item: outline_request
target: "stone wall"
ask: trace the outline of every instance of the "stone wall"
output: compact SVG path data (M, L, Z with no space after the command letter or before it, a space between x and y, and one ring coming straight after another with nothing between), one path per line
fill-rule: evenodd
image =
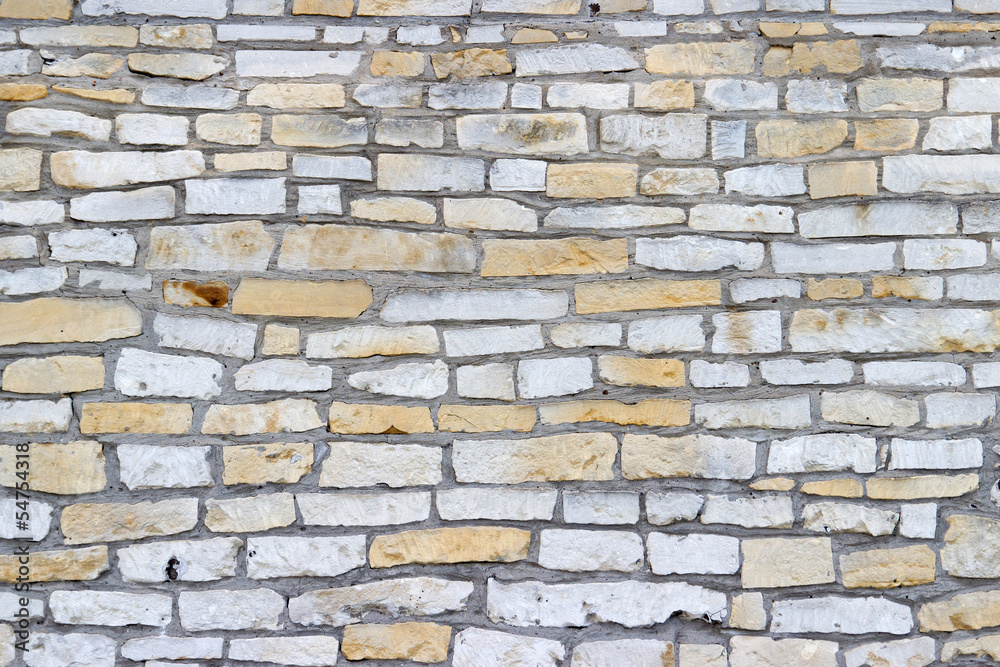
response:
M1000 163L992 114L1000 111L999 0L757 0L0 0L0 387L0 663L41 667L331 665L362 659L532 667L921 667L935 662L978 664L1000 657L1000 536L994 423L1000 374L1000 277Z

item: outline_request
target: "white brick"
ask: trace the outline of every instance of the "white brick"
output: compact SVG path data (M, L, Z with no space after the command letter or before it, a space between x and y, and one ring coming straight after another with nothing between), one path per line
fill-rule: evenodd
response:
M339 215L343 213L340 188L336 185L317 185L313 186L298 186L298 198L297 213L301 215L321 214L334 215Z
M877 447L875 438L869 438L854 434L829 433L794 437L786 440L773 440L770 444L767 466L767 474L781 474L811 472L825 472L849 470L858 473L874 473L876 469L876 459Z
M707 534L669 535L652 532L647 538L648 558L652 572L659 575L680 574L734 574L739 571L740 563L739 554L740 550L739 539L734 537Z
M761 360L760 365L762 377L766 383L777 385L801 385L846 384L851 382L854 373L853 364L849 361L841 359L836 359L820 362L807 362L791 359L777 359L775 360Z
M545 192L547 163L543 161L516 158L518 159L495 159L489 172L490 188L495 191L510 191L517 192L521 191L540 192Z
M61 262L101 262L125 266L133 266L137 250L136 239L125 229L74 229L65 231L48 233L48 239L50 250L50 256L53 260Z
M947 203L891 201L841 206L830 206L798 214L800 233L804 238L820 238L870 236L903 236L953 234L957 232L958 213L956 205Z
M168 595L138 594L104 591L77 591L59 590L52 593L49 598L49 607L54 621L61 624L84 625L96 625L120 627L134 625L165 627L170 623L172 616L172 597Z
M988 362L986 363L977 363L973 365L972 370L973 385L977 388L984 388L1000 386L1000 362Z
M352 488L384 484L392 488L421 485L435 485L441 482L442 452L440 448L415 445L392 445L351 442L331 442L329 455L323 465L319 481L319 487Z
M642 566L644 553L642 539L638 534L620 531L567 530L559 529L541 530L538 563L543 568L576 572L607 571L634 572Z
M160 346L200 351L225 356L242 358L248 360L253 359L257 325L248 323L239 323L210 317L187 317L157 313L153 323L153 329L159 340Z
M157 145L182 146L186 144L188 140L189 119L179 116L171 116L159 114L147 114L119 114L115 121L115 131L120 143L136 145Z
M636 524L639 519L639 494L635 492L591 491L579 491L563 490L563 520L568 523L613 525L618 524Z
M849 108L847 102L847 84L838 81L820 80L790 80L787 84L787 91L785 97L785 108L792 113L803 113L812 114L848 112Z
M746 167L730 170L725 173L725 185L727 194L734 192L755 196L774 197L804 194L806 190L803 167L799 165L776 164L751 167Z
M357 51L303 51L257 50L255 51L237 51L235 55L236 75L242 77L297 78L321 75L349 76L354 73L360 63L362 53Z
M520 665L536 667L556 667L566 654L562 644L553 640L510 634L471 627L456 634L452 667L481 667L487 665Z
M430 363L409 363L399 364L393 367L353 373L348 376L348 384L353 388L377 394L429 399L444 395L448 391L449 377L448 367L440 359Z
M541 349L545 347L539 325L524 325L520 326L471 328L445 330L443 334L447 356L471 356L501 354Z
M977 394L950 392L944 393L932 394L925 397L925 404L927 413L925 425L929 428L947 428L959 426L984 426L992 422L996 413L996 397L991 394Z
M188 357L155 353L133 348L125 348L122 352L117 363L114 378L115 388L126 396L165 396L199 398L203 400L218 396L222 391L219 385L224 370L222 364L211 359L200 357Z
M745 206L730 204L698 204L691 209L689 223L692 229L707 231L759 232L770 233L794 233L792 208L766 205Z
M265 588L247 590L182 591L179 595L178 604L181 626L188 631L221 630L278 630L282 626L280 618L285 608L285 599L275 591Z
M82 197L75 197L70 200L70 215L73 219L91 222L114 222L136 220L156 220L173 218L175 214L175 190L167 185L124 192L106 192L89 194Z
M937 521L937 503L918 503L916 504L902 504L900 514L899 527L900 535L904 537L915 538L933 539L936 535Z
M911 607L879 597L848 598L828 596L799 600L777 600L772 607L771 631L775 633L828 633L851 634L885 633L899 635L909 634L913 626Z
M979 116L947 117L930 118L929 129L924 138L922 146L923 151L935 150L942 151L983 150L992 147L992 118L988 114Z
M157 583L171 581L212 581L236 575L237 555L243 544L241 539L229 537L218 537L209 539L162 541L131 545L118 550L118 568L124 581L135 583ZM164 654L152 657L168 658L168 654Z
M122 657L132 661L153 660L218 659L223 657L223 637L201 637L195 638L171 636L149 636L126 640L121 648Z
M653 525L666 525L681 521L692 521L696 519L704 503L704 497L693 493L679 492L647 492L645 498L647 521Z
M985 265L987 258L986 244L972 239L915 239L903 241L904 268L908 270L938 270L968 268Z
M888 271L894 268L895 243L857 244L831 243L821 245L809 246L786 243L772 243L771 248L772 264L776 273L828 274L863 273L875 271Z
M893 438L890 447L889 470L928 469L953 469L980 468L983 463L983 443L977 438L969 438L950 440L910 440L899 438Z
M764 245L760 243L750 243L704 236L683 235L667 238L636 238L635 263L641 266L647 266L661 270L706 272L731 267L741 270L753 270L759 268L764 260Z
M964 385L966 378L965 369L958 365L946 362L887 361L880 362L867 362L862 365L866 384L877 386L920 386L935 387Z
M836 532L869 534L875 536L891 535L898 520L898 514L892 511L839 502L817 502L805 505L802 512L803 526L809 530L822 533Z
M787 496L766 496L755 498L731 498L720 495L708 495L700 519L702 524L722 524L737 525L749 528L790 528L794 521L791 498Z
M295 176L307 178L340 179L344 180L367 181L372 181L372 168L371 163L367 158L355 156L327 156L298 154L293 157L292 164L292 171Z
M591 83L556 83L549 86L546 99L548 107L588 108L609 110L624 109L628 107L630 85L626 83L611 84Z
M443 489L436 491L436 503L439 516L445 521L470 520L515 521L552 520L558 492L554 489L529 489L494 487L469 487L467 488Z
M765 299L784 298L801 298L801 284L797 281L789 279L765 279L741 278L730 282L730 296L735 303L743 303Z
M285 213L285 178L251 179L239 179L218 178L203 180L185 180L186 197L185 202L185 212L190 214L241 215L263 215Z
M652 353L680 351L698 351L703 350L706 342L702 326L702 315L686 315L636 320L629 323L627 347L642 353Z
M713 363L702 360L691 360L689 368L690 384L695 387L744 387L749 385L750 381L749 365L732 362Z
M364 566L366 562L366 544L364 535L339 537L265 537L247 538L247 577L253 579L265 579L285 577L334 577Z
M354 493L318 494L314 493L296 494L296 500L305 525L335 526L369 526L392 525L423 521L429 517L431 502L430 492L400 492L398 493L360 494Z
M120 466L120 481L130 489L210 487L214 484L209 459L212 448L207 446L160 446L129 444L120 444L115 448Z
M550 341L556 346L562 348L591 347L606 346L618 347L621 343L623 330L620 323L569 323L558 325L552 328L549 333Z
M520 397L530 399L575 394L593 388L593 362L588 358L525 359L518 363L517 374L518 393Z
M717 111L759 111L776 110L778 105L778 88L776 83L770 82L757 82L750 80L726 79L714 79L705 82L704 101Z
M712 352L724 354L755 354L781 352L782 342L781 311L748 311L739 313L720 313L713 315L712 321L715 328L712 344Z

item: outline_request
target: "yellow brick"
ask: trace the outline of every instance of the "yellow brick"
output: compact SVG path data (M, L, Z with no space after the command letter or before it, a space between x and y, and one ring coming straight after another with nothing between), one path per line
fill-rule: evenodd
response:
M803 36L819 36L828 34L828 30L824 24L819 22L808 22L802 24L798 32L798 35Z
M298 328L282 326L275 324L266 324L261 352L264 356L291 355L298 355L300 350L300 332Z
M282 484L295 483L311 471L314 455L312 443L269 443L260 444L223 446L222 450L223 462L223 485L278 483Z
M422 75L425 68L425 55L420 52L401 52L377 51L372 56L370 71L373 76L389 76L416 77Z
M729 620L729 627L750 630L765 630L767 623L767 615L763 605L763 598L761 593L744 593L742 594L734 594L732 600L732 608Z
M856 93L860 110L864 112L905 111L928 112L940 109L943 103L943 79L885 77L876 79L867 79L859 81L856 88Z
M247 104L251 106L265 106L276 109L337 108L345 106L346 99L343 85L337 84L313 84L280 83L276 84L260 84L251 89L247 95Z
M142 502L134 504L118 503L81 503L67 506L63 509L60 520L60 527L66 544L138 540L147 537L173 535L191 530L198 524L198 500L194 498L177 498L158 502Z
M69 356L55 356L46 358L24 358L13 361L3 369L2 386L4 391L15 393L36 394L67 394L105 388L105 370L103 357Z
M685 373L683 361L668 359L635 358L615 355L603 355L598 358L598 370L601 380L611 385L626 386L681 387L685 385Z
M420 224L434 224L438 216L434 205L416 199L405 197L380 197L376 198L353 200L350 205L351 216L381 222L414 222Z
M741 543L743 558L741 577L743 588L776 588L831 583L835 580L831 539L818 538L780 538L744 539Z
M566 238L555 240L506 240L492 239L483 241L482 276L572 275L577 274L622 273L628 269L628 255L627 238L604 241L585 238Z
M48 92L45 85L35 84L0 83L0 101L31 101L47 97Z
M414 433L430 433L434 431L429 409L425 407L412 407L364 404L353 404L334 402L331 406L329 414L329 428L332 433L351 434L391 434Z
M282 171L287 169L287 161L285 153L278 151L262 151L256 152L221 154L216 154L214 160L214 167L216 171L227 172L261 170Z
M719 280L682 280L640 279L624 281L603 281L583 283L577 283L574 287L576 310L577 314L587 314L714 305L721 304L721 285Z
M877 194L877 167L875 162L867 161L863 162L848 162L815 164L810 166L808 172L810 198L816 199L845 196L869 196Z
M182 434L190 431L193 418L193 410L191 404L163 403L83 403L80 424L81 433L88 434L115 433L149 433Z
M863 295L862 281L856 279L836 278L821 280L810 278L808 282L807 294L809 298L813 300L858 298Z
M96 579L109 568L108 549L105 545L84 548L54 551L31 552L29 572L26 579L30 582L68 581L86 581ZM22 581L19 569L23 564L19 562L20 555L1 555L0 560L0 581L7 583Z
M452 76L459 78L506 75L512 73L513 69L505 50L496 50L480 48L471 48L464 50L451 52L431 54L431 61L434 72L438 79L442 79Z
M909 299L934 300L941 298L942 287L939 283L935 283L932 278L919 277L873 276L872 281L872 296L876 298L897 297Z
M979 22L975 23L941 22L932 22L927 27L928 33L956 33L979 32L993 32L1000 31L1000 23Z
M855 150L862 151L876 151L880 152L908 150L914 147L919 129L919 121L915 119L878 119L867 121L855 121Z
M30 464L28 471L30 488L35 491L60 495L68 495L100 492L106 487L105 460L102 444L92 441L77 441L66 443L30 443L26 453ZM15 487L23 480L16 475L21 469L17 467L18 455L25 452L18 452L14 445L0 445L0 485L11 488Z
M558 38L555 33L550 30L529 28L520 28L511 40L511 44L543 43L558 42Z
M350 17L353 9L354 0L294 0L292 10L292 15L316 15L340 17L344 18Z
M59 85L53 85L52 90L88 99L91 99L119 104L130 104L135 101L136 95L134 92L124 89L97 90L85 88L77 88Z
M103 342L108 340L136 336L142 333L142 318L138 309L125 299L89 299L41 298L25 301L0 303L0 346L23 343L86 342Z
M765 120L756 125L756 135L758 156L765 157L787 158L828 152L841 145L847 137L848 129L847 121L841 120L796 121L792 120Z
M372 304L372 290L363 280L334 281L304 281L243 278L232 297L232 312L236 314L302 317L356 318Z
M289 398L262 403L222 405L216 404L209 407L203 422L201 432L205 434L224 434L245 435L263 433L302 432L322 427L323 423L318 414L315 401L304 399L293 399Z
M789 491L793 488L795 484L794 480L787 478L770 478L756 481L747 486L751 489L761 491Z
M546 196L557 198L588 198L599 199L619 197L630 197L636 194L638 166L634 164L612 163L550 163L547 168L546 187Z
M349 660L384 659L409 660L420 663L436 663L446 661L452 631L451 627L432 623L406 622L391 624L358 624L348 625L345 629L341 649L345 657Z
M369 563L372 568L384 568L408 564L432 564L474 562L512 562L526 559L531 535L530 531L511 528L483 527L464 527L406 531L401 533L374 537L369 553Z
M920 632L952 632L958 630L975 630L986 627L1000 626L1000 590L988 590L959 594L945 600L923 604L917 614Z
M442 405L437 411L438 426L439 430L449 432L493 432L507 430L524 432L531 431L536 422L536 412L534 406L491 406L455 405Z
M600 10L601 14L606 14L628 12L641 11L647 8L647 0L603 0L600 4Z
M892 549L877 549L840 555L840 566L844 588L874 588L883 589L918 585L935 582L936 564L936 554L926 544Z
M560 435L511 440L488 440L455 442L452 458L457 480L463 482L514 484L536 481L576 481L583 480L608 481L614 478L612 469L618 450L618 440L610 433L571 433Z
M787 76L793 72L805 74L818 70L833 73L843 74L853 72L861 68L863 64L858 43L853 40L830 42L797 43L790 48L781 46L771 47L764 56L763 65L763 76Z
M635 83L634 88L635 98L634 107L661 110L665 110L685 108L692 108L694 104L694 90L692 82L683 80L661 80L648 83Z
M834 479L830 480L822 480L806 482L802 484L801 493L812 495L857 498L864 496L864 490L861 482L855 479Z
M646 71L655 74L699 76L737 74L748 74L754 70L755 49L754 43L748 41L687 43L663 44L646 49Z
M767 37L776 38L790 37L796 35L801 27L800 23L776 22L767 22L761 21L758 26L762 34Z
M684 426L690 423L691 402L686 400L660 399L648 399L632 404L627 404L613 400L597 400L575 401L542 405L538 408L543 424L554 424L596 422L614 423L620 425L675 426Z
M72 16L73 0L4 0L0 5L0 18L29 19L53 19L70 20Z
M873 499L894 500L907 500L927 498L949 498L961 496L979 489L979 479L976 473L954 475L928 475L908 477L868 479L866 484L868 496Z

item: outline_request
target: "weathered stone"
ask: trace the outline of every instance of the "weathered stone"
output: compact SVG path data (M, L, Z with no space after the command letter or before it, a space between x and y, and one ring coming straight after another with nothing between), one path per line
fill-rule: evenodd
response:
M331 432L349 434L376 433L427 433L435 431L427 407L410 407L339 403L335 402L330 406L329 426Z
M975 491L979 486L979 479L977 474L971 473L951 476L943 475L929 475L909 477L883 478L873 478L866 481L866 489L869 497L876 499L901 499L906 500L939 497L943 498L958 497Z
M247 94L247 105L252 106L265 106L271 108L280 109L342 108L345 104L345 95L343 86L339 84L326 84L268 83L255 85Z
M804 121L784 120L766 120L758 123L755 131L759 156L764 157L789 158L812 154L826 153L841 145L847 137L848 126L846 121L837 120Z
M114 378L114 387L125 396L163 396L200 398L204 400L219 395L222 391L218 384L223 374L223 365L210 359L159 354L133 348L126 348L122 352L117 363Z
M219 538L179 541L160 541L133 545L117 550L118 566L124 581L135 583L158 583L170 581L212 581L236 575L237 555L244 543L238 538Z
M815 42L797 42L790 48L782 46L773 46L764 54L762 73L766 76L787 76L792 73L809 73L819 68L825 68L827 72L843 74L853 72L861 68L863 63L858 42L853 40L845 40L830 42L821 41Z
M648 399L631 405L609 400L596 400L549 404L540 406L541 422L548 424L594 422L616 423L622 425L681 426L690 422L690 405L688 401L665 399Z
M722 524L737 525L749 528L788 528L794 523L794 517L790 498L786 496L768 496L749 498L732 498L721 495L708 495L701 516L701 524Z
M1000 560L992 546L1000 533L1000 522L989 518L970 515L955 514L947 517L948 528L944 538L945 543L941 550L942 568L953 576L973 578L994 578L1000 570Z
M803 525L809 530L822 533L840 532L865 533L876 536L888 535L892 533L898 520L898 514L888 510L883 510L845 503L822 502L806 504L802 512ZM830 492L834 490L828 488L826 495L838 495ZM827 480L828 485L834 484L838 480ZM809 484L823 484L820 480ZM847 480L853 483L858 480Z
M751 441L738 438L725 438L709 435L692 435L668 438L651 435L626 434L622 446L622 474L627 479L639 479L669 477L684 477L730 479L750 479L754 474L755 466L756 444Z
M878 549L848 553L840 556L840 567L845 588L891 588L932 583L935 579L936 555L929 547L921 545L892 549Z
M160 659L171 660L200 659L217 659L223 657L223 641L222 637L187 638L172 636L151 636L135 638L125 641L121 646L122 657L135 661Z
M153 328L158 337L160 346L200 351L222 356L235 357L248 360L253 359L257 328L255 324L233 322L215 318L178 316L158 313L154 319Z
M986 590L955 595L949 599L925 603L920 608L917 615L920 632L932 632L936 631L951 632L958 630L973 630L1000 625L1000 590Z
M229 288L227 283L220 281L208 281L200 283L195 281L168 281L163 281L163 293L164 303L186 307L205 307L224 308L228 303Z
M314 636L279 637L267 638L237 639L231 640L228 655L231 660L261 662L283 662L291 664L315 664L320 661L332 664L337 661L339 644L336 638L319 635Z
M201 81L223 71L229 64L229 59L225 57L189 53L181 54L155 54L133 53L128 56L128 66L131 71L156 76L163 76L182 79Z
M28 656L23 662L30 667L50 667L88 664L97 667L110 667L114 666L116 644L114 639L98 634L76 633L64 634L42 633L32 633L26 644L24 652Z
M285 608L285 598L274 591L266 588L243 590L182 591L178 597L178 610L182 628L187 631L222 630L278 630L281 626L280 618Z
M31 19L57 19L68 20L72 17L73 5L72 0L8 0L0 9L0 18ZM135 46L134 42L125 46Z
M844 652L844 657L848 667L863 667L863 665L882 663L891 667L897 665L906 665L906 667L924 667L933 663L936 651L932 638L926 637L897 640L895 641L865 644ZM943 659L948 646L947 642L941 654Z
M354 51L292 51L267 49L254 51L244 50L235 52L236 75L242 77L293 78L304 78L322 75L348 76L355 72L360 63L362 52Z
M378 659L410 659L416 662L442 662L447 659L452 627L431 623L406 622L394 624L356 624L346 626L341 650L348 660Z
M27 454L30 462L30 488L35 491L63 495L101 492L106 487L105 460L101 443L90 441L75 441L67 443L30 443L22 454ZM22 481L17 475L18 452L14 445L0 445L0 486L14 488Z
M564 113L547 114L511 114L499 115L483 114L459 117L456 122L457 140L460 148L521 155L547 154L572 155L588 152L586 121L582 114Z
M655 117L632 115L615 115L602 117L600 125L601 147L606 152L642 156L654 155L666 159L695 159L704 155L706 149L707 115L674 113Z
M179 498L157 502L143 502L135 504L109 503L83 503L67 506L62 512L60 526L66 544L80 544L105 541L132 541L151 536L173 535L193 529L198 520L198 498Z
M295 483L303 476L311 471L313 460L313 445L309 443L272 443L268 444L240 445L223 446L222 450L223 470L223 485L245 484L283 483Z
M515 440L456 440L453 446L452 461L458 482L469 482L515 484L530 481L557 481L590 479L607 480L612 478L611 466L618 449L617 439L609 433L581 433Z
M38 190L40 186L41 151L28 148L13 148L11 149L0 150L0 191L12 191L21 192Z
M1000 653L1000 635L987 635L974 638L945 642L941 650L941 661L947 663L963 656L986 657L996 660ZM927 657L927 662L922 664L929 664L933 661L934 651L933 647L929 647L924 652Z
M440 448L414 445L386 445L345 442L331 442L329 456L321 471L319 486L350 488L384 484L392 488L419 485L433 485L442 481L441 462L442 456ZM426 418L430 424L429 412Z
M209 408L202 427L202 433L211 434L229 434L244 435L260 433L297 432L308 431L322 426L314 401L303 399L284 399L261 404L225 405L214 405Z
M104 591L56 591L51 594L49 601L50 610L55 621L62 624L111 626L118 627L133 625L164 627L169 624L172 616L172 597L165 595L143 594L134 594Z
M460 611L466 609L466 601L473 591L472 583L423 577L382 580L351 586L310 591L289 600L289 616L293 622L306 626L323 625L342 626L359 622L369 613L382 613L396 618L401 615L420 616L430 616L452 611Z
M366 310L372 301L371 288L362 280L327 281L271 280L243 278L232 298L232 310L234 314L271 315L300 317L355 318Z
M784 474L791 473L851 470L858 473L873 473L876 469L876 440L859 435L858 434L819 434L796 437L781 441L777 440L770 443L767 467L768 474Z
M103 388L105 383L105 369L102 357L70 356L55 356L46 358L28 358L18 359L10 363L3 369L2 383L3 391L30 394L68 394Z
M855 121L855 150L864 151L892 152L906 150L914 147L919 129L919 122L915 119L878 119L867 121Z
M485 165L482 160L471 158L455 158L425 155L390 154L380 153L377 162L377 186L379 190L439 191L478 192L485 190Z
M437 414L439 430L450 432L493 432L506 430L523 431L531 431L536 422L535 410L533 406L490 406L442 405Z
M777 600L772 607L771 633L824 633L865 634L875 632L899 635L908 634L913 628L912 613L909 607L880 597L854 598L828 596L801 600Z
M431 504L430 492L402 492L389 494L297 494L296 501L302 514L304 523L308 525L362 526L379 525L395 525L423 521L429 517Z
M284 577L335 577L365 565L365 539L363 535L344 537L257 537L247 539L247 576L252 579L266 579ZM294 523L294 508L291 507L291 518Z
M516 77L557 74L574 74L590 72L610 72L634 70L641 66L624 48L593 44L575 46L551 47L543 49L521 50L516 53Z
M96 579L109 568L108 551L106 544L87 548L52 551L32 552L30 556L30 571L28 575L28 582L71 581L88 581ZM18 582L19 568L24 563L19 563L20 555L2 555L0 559L0 581L11 583Z
M830 538L768 538L764 539L744 539L741 544L743 559L741 577L743 588L771 588L829 583L835 581L831 543Z
M142 44L170 48L180 48L207 49L212 47L214 42L212 28L209 24L161 25L156 26L147 24L139 27L139 40ZM104 28L109 29L122 30L125 28Z
M754 44L748 41L734 41L732 42L715 42L663 44L646 49L646 71L655 74L701 76L735 74L748 74L753 71L755 54Z
M432 363L422 363L400 364L390 369L358 372L351 374L348 378L349 386L372 393L430 399L446 394L448 388L448 367L439 360Z
M555 667L565 655L565 650L562 644L553 640L529 637L470 627L456 634L453 662L454 667L473 667L487 660L486 664L502 664L506 661L512 664L530 664L539 667Z
M163 403L83 403L80 421L80 433L89 434L112 433L149 433L182 434L190 431L193 418L193 410L191 404Z
M52 180L63 187L80 189L113 187L123 185L181 179L200 175L205 169L203 154L197 151L140 152L136 151L91 153L83 151L65 151L52 153L50 159Z
M588 314L636 310L686 307L706 305L717 305L721 299L721 287L717 280L676 281L655 279L640 279L625 281L604 281L588 283L577 283L574 289L577 314Z
M412 563L511 562L526 559L530 537L530 532L512 528L468 527L464 528L445 528L413 531L376 537L373 541L369 553L369 563L372 568L383 568Z

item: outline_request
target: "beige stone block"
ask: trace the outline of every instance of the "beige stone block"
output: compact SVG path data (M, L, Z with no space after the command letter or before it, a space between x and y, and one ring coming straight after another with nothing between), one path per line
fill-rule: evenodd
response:
M729 621L729 627L747 630L757 631L764 630L767 624L767 615L764 607L762 594L757 592L734 594L732 598L732 606Z
M761 21L758 26L762 34L767 37L776 38L782 38L794 36L798 33L801 27L801 23L777 22L769 22Z
M886 500L908 500L926 498L947 498L958 497L979 489L979 479L976 473L955 475L927 475L908 477L884 478L871 478L866 481L867 494L870 498Z
M70 20L72 16L73 0L4 0L0 5L0 18L29 19L53 19Z
M505 49L498 50L483 48L470 48L464 50L431 54L431 61L435 76L439 79L444 79L450 76L457 78L467 78L489 76L497 76L511 74L513 69Z
M917 614L920 632L953 632L959 630L975 630L983 628L1000 626L1000 589L959 594L945 600L923 604Z
M229 59L225 57L190 53L176 54L161 54L133 53L128 56L128 66L131 71L150 75L190 80L201 81L221 72L229 65Z
M680 644L678 648L678 667L728 667L726 646L719 644ZM672 656L667 659L665 655L665 665L673 664Z
M0 83L0 101L31 101L47 97L48 91L45 85L35 84Z
M810 278L808 282L807 293L808 298L812 300L860 298L863 294L863 285L861 281L856 279L838 278L819 280Z
M223 466L223 485L276 483L277 484L290 484L298 482L303 476L311 472L314 458L314 448L312 443L268 443L264 444L238 445L223 446L222 450Z
M613 400L588 400L549 404L539 406L540 417L544 424L555 424L597 422L611 423L620 425L683 426L690 423L691 402L686 400L664 399L646 399L633 404L628 404Z
M369 563L372 568L385 568L408 564L433 564L475 562L512 562L526 559L531 535L530 531L511 528L483 527L446 528L408 531L400 533L374 537L369 552Z
M73 581L87 581L97 579L101 574L109 569L108 548L104 545L83 548L53 551L31 552L30 557L30 571L28 575L28 582ZM0 555L0 582L13 583L19 581L20 555Z
M1000 552L997 548L997 544L1000 539L1000 520L979 516L954 514L947 518L948 528L944 537L944 545L941 550L942 568L954 577L980 578L994 578L1000 575Z
M385 434L430 433L435 430L430 414L429 408L366 404L352 404L335 402L330 406L329 419L329 429L332 433L349 434Z
M987 635L962 640L945 642L941 650L941 662L951 662L962 656L987 657L995 661L1000 661L1000 635Z
M367 121L363 117L347 118L326 114L298 115L281 114L272 117L271 136L272 142L280 146L303 147L334 148L352 145L364 145L368 139Z
M343 85L336 84L269 83L257 85L247 93L247 106L264 106L279 109L339 108L345 106L345 93Z
M533 28L521 28L515 34L511 40L511 44L548 43L558 42L558 38L556 34L550 30Z
M172 270L183 269L199 271L265 271L276 243L259 220L237 222L183 226L162 226L153 228L150 232L149 249L145 264L148 269Z
M254 146L259 144L261 139L262 117L254 113L242 113L238 114L203 114L197 117L195 124L196 133L198 138L204 141L230 145L243 145Z
M264 356L293 355L298 355L300 350L300 332L298 328L284 326L276 324L266 324L261 352Z
M21 358L10 363L3 369L2 382L2 389L8 392L30 394L64 394L81 392L103 388L105 383L104 357L92 357L67 355L44 358Z
M85 88L78 88L60 85L53 85L52 90L83 98L109 102L117 104L130 104L135 101L136 95L133 91L119 88L114 89L100 90Z
M143 502L134 504L118 503L83 503L71 505L64 508L61 515L60 526L66 544L77 544L97 542L129 541L156 536L173 535L194 529L198 522L198 498L179 498L157 502Z
M638 109L643 108L659 110L685 109L694 107L694 89L691 81L681 80L662 80L649 83L635 83L634 88L634 107Z
M415 271L435 273L470 273L475 270L476 252L473 242L464 235L449 233L412 233L393 230L328 224L289 226L285 232L277 267L284 270L333 271L347 270L370 271Z
M641 11L647 8L648 0L605 0L601 4L601 14L619 13L637 11Z
M191 404L173 403L83 403L80 424L81 433L88 434L115 433L145 433L184 434L190 431L193 418L193 410Z
M745 539L740 543L743 556L741 579L743 588L776 588L831 583L835 581L832 550L830 538L779 538Z
M927 24L927 33L957 33L980 32L995 32L1000 31L1000 23L987 22L965 23L936 21Z
M862 112L882 112L891 111L930 112L943 108L943 79L885 77L886 78L860 80L857 86L856 91L859 107Z
M158 26L144 25L140 27L139 39L143 44L168 48L178 48L207 49L212 47L214 43L212 26L208 24L184 24L180 25L164 25Z
M19 192L39 190L42 158L42 152L31 148L14 148L0 150L0 191L14 191Z
M919 129L919 121L915 119L877 119L865 121L855 121L855 150L862 151L892 152L908 150L914 147Z
M763 74L768 77L777 76L787 76L793 73L804 74L819 70L828 73L846 74L860 69L863 65L858 43L854 40L829 42L798 42L791 47L777 46L771 47L765 54L763 62Z
M421 663L437 663L446 661L452 631L451 627L434 623L405 622L392 624L353 624L345 627L341 650L347 660L385 659L409 660Z
M439 349L438 333L433 327L425 325L408 327L394 327L364 326L348 327L334 331L311 334L307 343L306 355L311 358L362 358L374 356L391 356L411 354L435 354Z
M368 199L356 199L351 202L350 207L352 217L382 222L412 222L420 224L434 224L438 216L434 205L416 199L405 197L381 197Z
M712 435L694 434L675 437L626 433L623 439L621 451L621 461L622 477L631 480L661 478L746 479L752 478L755 470L756 443L738 438L727 439Z
M808 172L809 184L809 192L811 199L816 199L846 196L871 196L877 194L877 176L878 170L875 162L870 161L858 162L825 163L810 165Z
M547 168L546 181L546 196L556 198L585 198L598 199L635 196L637 184L638 166L634 164L620 163L550 163Z
M810 481L803 483L800 490L803 494L836 497L859 498L864 496L864 489L861 481L854 479L845 478L841 479L821 480Z
M163 288L163 297L166 304L188 307L202 307L225 308L228 303L229 291L229 285L222 281L208 281L204 282L175 280L164 280L162 284Z
M437 410L438 430L449 432L494 432L508 430L523 432L531 431L536 422L536 412L534 406L503 406L443 405Z
M721 304L721 285L719 280L664 280L651 278L647 279L578 283L573 287L577 314L593 314L598 313L716 305Z
M773 478L758 480L748 485L750 489L761 491L790 491L795 485L794 479L778 477L779 478Z
M730 42L701 42L662 44L646 49L646 71L655 74L698 76L748 74L754 70L755 46L751 41L732 41Z
M934 582L936 570L936 554L926 544L890 549L876 549L845 554L840 555L840 567L844 588L876 588L881 589L920 585Z
M848 125L844 120L829 120L803 121L774 119L759 122L755 129L758 156L765 157L790 158L806 155L826 153L841 145L847 137Z
M612 273L624 273L628 268L628 243L626 238L603 241L578 237L552 240L523 240L491 239L482 241L483 255L481 275L490 277L503 276L565 275Z
M611 433L574 433L560 435L514 440L456 441L453 451L453 463L458 481L465 482L516 484L532 481L610 480L614 478L612 469L618 450L618 440Z
M684 363L678 360L666 359L637 358L614 355L600 355L598 359L598 371L600 379L606 383L621 386L682 387L685 383Z
M216 499L210 498L205 501L206 512L205 527L212 532L261 532L291 525L296 521L294 497L291 493L272 493L232 499Z
M719 192L719 181L715 170L710 168L657 168L645 174L640 183L640 194L647 195L684 195L713 194ZM682 212L676 223L684 223L684 216Z
M909 299L932 300L940 299L942 295L942 288L940 280L924 277L872 276L872 296L876 298L896 297Z
M282 399L261 404L214 405L210 406L204 420L201 432L205 434L223 434L246 435L263 433L302 432L320 428L323 424L316 409L316 402L308 399Z
M100 492L106 487L105 460L101 443L92 441L74 441L67 443L30 443L26 453L29 461L28 480L31 490L60 495L68 495ZM17 465L20 452L12 445L0 445L0 485L14 489L23 480L16 475L21 470Z
M370 287L362 280L331 281L278 280L243 278L232 297L232 312L236 314L298 317L356 318L372 304L372 292Z
M354 0L294 0L292 10L292 15L316 15L340 17L343 18L350 17L354 7Z
M217 172L231 172L260 170L283 171L287 168L287 158L285 153L280 151L262 151L256 152L216 154L214 158L214 167Z
M372 76L407 77L417 77L422 75L426 66L425 55L420 52L375 51L372 55L370 69Z

